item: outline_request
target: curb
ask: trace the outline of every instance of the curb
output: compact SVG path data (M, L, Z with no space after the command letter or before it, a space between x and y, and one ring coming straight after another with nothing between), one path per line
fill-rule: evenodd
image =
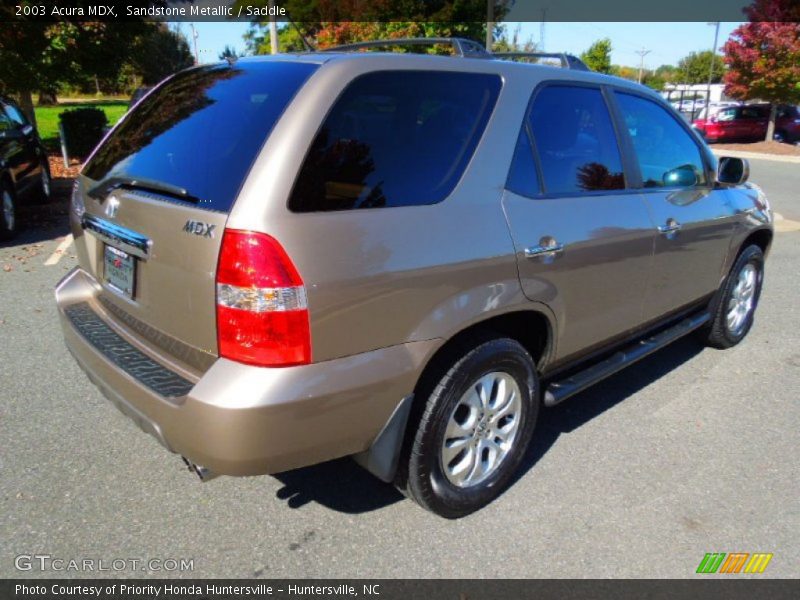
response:
M712 147L711 149L715 156L728 156L748 159L767 160L776 162L780 162L800 164L800 156L795 156L777 155L761 153L751 152L732 150L716 149Z

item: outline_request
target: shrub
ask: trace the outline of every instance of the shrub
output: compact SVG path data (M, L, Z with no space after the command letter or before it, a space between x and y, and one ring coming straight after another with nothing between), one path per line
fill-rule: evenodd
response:
M101 139L108 125L107 118L103 110L96 108L80 108L63 111L59 116L62 127L68 154L72 157L82 159L88 156Z

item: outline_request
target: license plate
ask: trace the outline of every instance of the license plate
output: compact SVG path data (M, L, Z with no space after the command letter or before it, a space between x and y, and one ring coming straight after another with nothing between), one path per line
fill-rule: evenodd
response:
M112 246L105 246L104 259L105 278L108 285L115 290L129 297L133 297L135 288L135 282L136 258Z

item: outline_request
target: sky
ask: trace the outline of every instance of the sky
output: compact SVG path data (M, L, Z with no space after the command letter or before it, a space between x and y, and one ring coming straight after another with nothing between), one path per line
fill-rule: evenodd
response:
M606 37L612 40L612 63L637 67L641 59L635 51L644 49L650 51L644 58L645 68L654 68L664 64L675 64L683 57L693 51L711 50L714 39L714 26L703 22L658 23L566 22L547 22L545 28L545 51L562 51L578 55L585 50L596 40ZM215 62L226 44L232 46L241 54L246 48L242 37L248 28L248 23L197 22L195 26L197 33L198 52L201 62ZM518 24L520 28L519 41L524 42L531 38L538 45L540 38L540 22L506 23L507 30L511 35ZM723 44L739 23L720 23L719 46ZM181 23L180 28L190 40L191 30L189 23Z

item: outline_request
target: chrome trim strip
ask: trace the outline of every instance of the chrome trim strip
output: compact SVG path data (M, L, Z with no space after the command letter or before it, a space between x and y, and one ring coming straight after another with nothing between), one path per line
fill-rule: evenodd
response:
M145 236L122 226L90 215L84 214L81 221L82 228L91 232L103 241L139 258L146 260L149 258L152 245L152 241Z

